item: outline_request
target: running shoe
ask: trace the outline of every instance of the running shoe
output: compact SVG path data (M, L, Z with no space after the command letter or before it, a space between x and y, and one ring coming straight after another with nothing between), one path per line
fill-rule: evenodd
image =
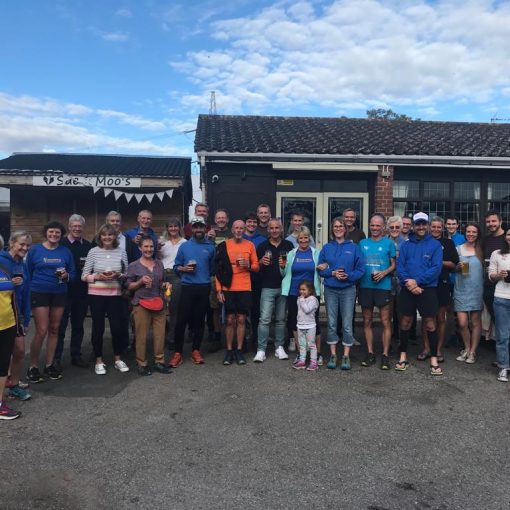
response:
M0 420L13 420L20 417L21 416L21 412L12 410L12 409L3 402L0 406Z
M54 380L59 380L63 378L62 372L57 369L53 364L52 364L44 368L44 375L48 377L49 379Z
M234 360L234 355L232 350L227 350L224 357L223 361L223 365L227 366L232 364Z
M27 373L27 377L30 383L40 383L44 381L44 379L38 368L39 367L32 367L28 369Z
M14 385L16 386L11 386L8 393L8 397L11 399L16 399L21 401L25 401L31 398L31 396L30 392L25 389L22 388L18 385Z

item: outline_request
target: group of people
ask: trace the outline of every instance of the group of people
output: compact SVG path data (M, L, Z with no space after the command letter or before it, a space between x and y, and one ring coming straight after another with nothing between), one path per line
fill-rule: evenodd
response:
M498 380L508 382L510 322L510 231L502 230L500 214L492 210L485 215L486 237L477 224L468 223L461 235L457 218L429 217L424 211L405 218L374 213L370 216L368 237L356 226L356 212L348 208L330 222L330 241L318 250L301 211L293 211L287 236L280 219L271 217L270 207L265 204L230 225L227 210L218 208L210 225L208 205L199 203L189 224L183 226L177 217L170 218L159 238L151 227L152 215L147 209L139 212L136 226L122 234L122 215L111 210L91 243L83 237L85 218L75 213L69 218L68 229L54 221L44 226L44 242L31 246L31 236L25 231L13 232L5 249L0 252L0 419L15 419L21 414L5 404L4 387L10 399L28 400L31 396L28 385L62 378L62 359L67 326L71 323L70 353L72 365L86 369L90 364L82 357L84 322L89 308L92 320L91 337L96 375L103 376L108 372L102 351L106 316L109 320L115 369L122 373L130 370L123 358L129 346L129 325L132 324L138 374L169 373L183 363L186 330L191 341L191 361L198 365L204 363L202 343L207 323L209 353L222 349L222 331L225 339L224 365L246 364L247 338L251 341L256 364L265 362L272 322L275 356L282 361L289 358L288 352L298 351L291 367L315 372L323 362L319 309L322 291L327 318L328 369L351 369L350 350L355 343L354 324L356 301L361 308L367 352L361 366L368 367L377 364L373 329L374 309L378 308L382 331L381 370L390 370L391 337L399 339L398 358L393 369L402 372L408 370L408 343L418 311L422 319L422 349L417 359L430 361L430 375L441 376L447 316L455 313L457 332L464 346L456 359L469 364L475 363L481 335L481 315L485 305L495 325ZM21 380L25 351L25 340L31 316L34 324L26 382ZM154 362L147 360L147 342L152 330ZM40 353L46 340L44 369L40 370ZM165 360L165 346L170 348L170 359Z

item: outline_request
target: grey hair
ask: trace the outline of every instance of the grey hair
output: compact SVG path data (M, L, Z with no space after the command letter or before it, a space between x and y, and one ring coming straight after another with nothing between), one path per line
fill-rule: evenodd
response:
M401 229L403 224L402 219L402 217L400 216L392 216L387 219L386 225L388 226L391 224L396 223L400 224L399 225Z
M85 225L85 221L84 217L78 214L74 214L70 216L68 222L69 226L72 222L79 222L83 225Z
M121 214L118 211L112 210L108 212L105 218L106 223L110 217L115 216L120 216L118 217L122 218Z
M434 216L430 221L430 223L435 222L440 222L444 228L444 219L438 216Z
M12 232L9 238L9 246L11 246L21 238L26 237L28 242L32 244L32 237L27 231L23 230L19 230ZM2 237L2 248L4 243L4 242Z

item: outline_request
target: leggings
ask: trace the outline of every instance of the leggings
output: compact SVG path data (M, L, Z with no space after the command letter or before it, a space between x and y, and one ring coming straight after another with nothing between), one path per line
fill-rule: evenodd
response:
M6 377L8 374L9 367L17 330L16 325L11 327L0 331L0 377ZM2 400L2 396L0 394L0 401Z
M113 350L115 356L121 356L126 341L123 337L125 334L125 328L124 324L125 318L125 309L122 302L123 298L120 296L105 296L89 295L89 301L92 320L92 344L96 358L102 357L103 342L103 338L105 326L105 315L108 316L112 338Z
M307 329L298 329L299 353L299 358L304 361L308 350L310 353L310 360L317 362L317 348L315 340L316 336L316 327L312 327Z

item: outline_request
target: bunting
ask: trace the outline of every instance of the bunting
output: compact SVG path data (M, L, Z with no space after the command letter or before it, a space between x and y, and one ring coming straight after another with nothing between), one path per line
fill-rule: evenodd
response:
M139 204L145 197L151 204L156 196L162 203L164 201L165 195L172 199L174 189L165 190L160 192L154 193L130 193L110 188L102 188L94 187L93 191L95 194L100 191L104 191L104 196L107 197L112 193L114 194L115 200L119 200L122 196L129 203L134 197Z

